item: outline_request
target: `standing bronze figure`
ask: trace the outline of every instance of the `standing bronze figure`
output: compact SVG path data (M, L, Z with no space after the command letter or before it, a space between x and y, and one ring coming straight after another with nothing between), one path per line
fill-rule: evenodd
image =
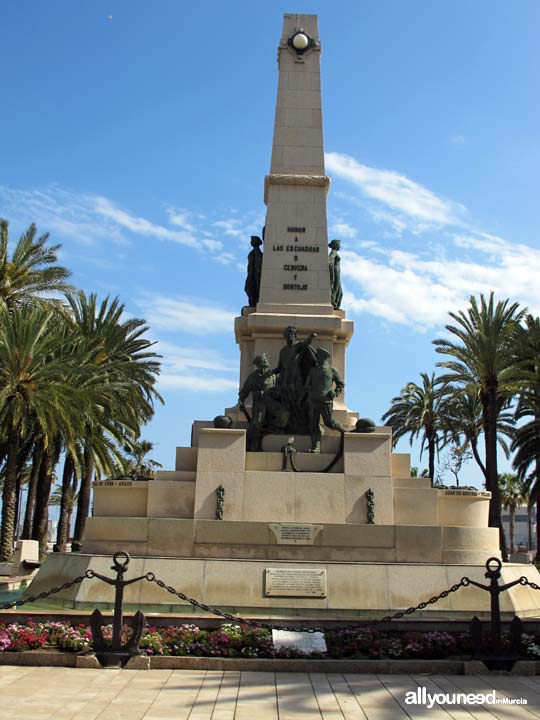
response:
M317 363L309 372L306 384L309 413L311 439L312 443L311 452L320 453L321 431L320 423L321 419L326 427L343 433L347 431L333 416L333 398L338 397L344 388L344 384L337 370L329 364L331 356L327 350L320 348L316 352Z
M245 291L248 297L248 303L250 307L256 307L259 300L261 278L262 268L263 254L260 248L262 244L262 240L257 236L251 236L251 243L252 249L248 256L247 275L245 283Z
M299 434L307 431L309 426L305 390L305 381L310 367L315 364L315 350L311 344L317 333L311 333L305 341L297 341L297 329L293 326L288 326L283 333L287 344L280 351L278 365L273 372L278 376L276 386L277 396L281 404L285 407L289 414L289 432Z
M269 419L269 408L271 401L270 395L275 385L275 376L273 371L269 371L269 361L264 353L254 358L253 363L257 369L247 377L239 394L239 407L245 412L245 401L251 392L253 404L252 412L247 431L247 451L260 451L262 447L262 439L265 426Z
M330 251L329 256L330 289L331 291L331 302L334 309L340 309L343 295L341 282L340 259L338 252L340 249L340 240L334 239L329 244Z

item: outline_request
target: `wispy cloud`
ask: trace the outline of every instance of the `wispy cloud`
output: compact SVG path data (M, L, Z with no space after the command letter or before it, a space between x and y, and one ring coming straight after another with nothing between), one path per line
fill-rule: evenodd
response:
M480 234L476 235L456 235L453 240L454 248L474 250L474 257L464 258L458 254L440 259L425 257L418 252L388 251L385 257L364 257L352 252L343 252L343 273L349 289L345 299L346 305L354 312L368 313L383 318L388 322L409 325L422 332L448 321L448 311L466 307L470 295L486 294L493 290L498 297L515 297L537 315L540 310L540 299L538 293L538 279L540 272L540 251L524 245L514 245L494 236ZM362 291L361 298L355 294L355 286Z
M120 227L138 235L142 235L146 237L154 237L160 240L168 240L192 247L196 248L199 244L196 237L192 232L183 230L179 231L170 229L162 225L154 223L142 217L137 216L123 209L113 202L102 196L94 196L93 199L95 212L100 216L110 220Z
M165 373L159 376L159 388L162 390L179 390L193 392L211 392L238 391L238 382L229 379L218 377L202 377L191 375L174 375Z
M167 223L157 222L141 215L100 194L76 192L53 184L41 189L24 189L0 186L0 215L8 217L24 227L34 221L41 232L49 231L54 238L74 242L82 246L94 247L104 240L122 245L128 245L142 238L176 243L206 254L218 262L232 262L237 258L228 249L222 258L224 247L218 228L211 233L212 223L204 216L184 209L166 208Z
M336 221L331 224L329 228L329 235L335 236L339 238L353 239L358 236L357 229L348 223L344 221Z
M236 392L238 388L238 381L236 377L238 370L237 362L233 362L211 347L191 347L179 346L169 341L159 340L156 348L162 355L162 372L159 378L159 385L162 390L178 390L196 392L220 392L229 391Z
M171 331L181 331L196 335L204 335L213 333L230 332L234 322L235 313L218 306L208 304L207 301L172 297L154 293L142 293L136 301L148 323L154 328Z
M418 183L395 171L376 168L362 164L349 155L335 152L325 153L326 166L330 173L352 184L359 189L365 197L399 214L402 221L407 218L423 225L449 225L458 224L466 209L461 205L441 197Z
M353 312L370 314L395 324L406 324L420 331L439 327L448 321L448 313L467 306L470 296L494 291L499 298L512 297L537 314L540 310L540 297L537 290L540 273L540 250L520 243L514 243L475 227L466 208L460 204L439 195L394 170L383 170L362 164L351 156L339 153L328 153L326 157L328 170L358 192L337 190L336 195L340 205L339 211L352 217L353 208L360 208L365 216L356 223L362 230L363 239L349 242L342 252L342 267L345 287L344 306ZM365 220L371 227L372 237L366 237ZM456 136L454 142L461 143L462 139ZM386 225L386 231L378 225Z
M129 244L129 241L119 224L107 217L98 213L96 209L97 196L89 194L76 193L55 185L51 185L45 188L29 190L0 186L0 214L25 227L34 221L41 232L49 232L55 237L68 238L83 246L91 246L104 239L119 244Z

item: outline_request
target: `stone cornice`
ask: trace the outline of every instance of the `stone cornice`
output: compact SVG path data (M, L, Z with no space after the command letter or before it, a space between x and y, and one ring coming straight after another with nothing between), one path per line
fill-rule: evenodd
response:
M323 175L281 174L277 173L272 173L265 176L264 199L265 204L267 204L268 198L268 189L270 185L306 186L309 187L324 187L327 195L330 184L330 177Z

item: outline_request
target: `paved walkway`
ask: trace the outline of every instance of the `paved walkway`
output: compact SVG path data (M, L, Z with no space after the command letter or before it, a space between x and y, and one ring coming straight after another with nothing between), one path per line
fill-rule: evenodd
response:
M298 720L302 719L345 720L399 720L403 718L453 718L457 720L529 719L540 718L540 678L497 676L435 676L310 674L164 670L140 671L0 666L0 718L35 720L233 720ZM431 708L405 703L405 693L420 687L425 687L427 693L487 693L495 691L497 698L527 698L528 705L435 705Z

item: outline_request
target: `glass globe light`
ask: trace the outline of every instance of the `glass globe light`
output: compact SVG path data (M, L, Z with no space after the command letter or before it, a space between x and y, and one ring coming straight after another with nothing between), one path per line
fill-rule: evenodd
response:
M292 44L295 49L300 51L305 50L308 46L309 40L306 34L299 32L294 36L292 40Z

